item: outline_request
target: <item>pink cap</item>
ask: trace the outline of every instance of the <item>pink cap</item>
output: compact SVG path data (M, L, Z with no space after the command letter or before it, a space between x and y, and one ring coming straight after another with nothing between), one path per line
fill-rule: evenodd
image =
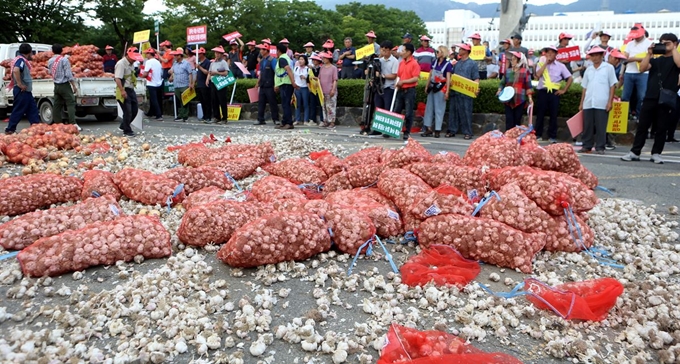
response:
M431 40L428 36L424 35L423 34L420 38L421 41L431 41Z
M560 33L559 36L559 40L566 39L573 39L573 35L572 35L568 33Z
M127 51L127 56L136 61L142 62L143 61L143 57L138 53L133 51L129 51L128 53Z
M112 50L115 48L111 46L109 46L111 45L106 45L105 50Z
M471 46L469 44L463 43L459 43L461 44L456 44L456 47L469 51L471 50Z
M377 37L373 30L372 30L365 34L366 37L371 38L377 38Z
M266 39L262 39L261 41L263 44L267 44L271 45L271 40L268 38L264 38Z
M543 48L542 51L552 50L552 51L556 52L558 51L556 47L554 46L547 46Z
M329 39L324 43L323 48L334 48L334 42L330 39Z
M270 49L269 46L271 45L267 44L259 44L261 45L256 45L256 48L259 49L264 49L268 50Z
M617 49L616 49L612 51L609 56L612 57L625 60L625 59L629 58L624 55L626 54L624 54Z
M320 56L323 58L333 59L331 58L333 58L333 54L330 52L322 52L321 54L320 52Z
M244 45L249 46L256 46L256 42L257 41L253 40L248 42Z
M155 49L151 48L146 49L143 53L148 54L154 54L156 53Z
M596 46L592 48L587 52L587 56L588 55L599 53L606 53L606 50L605 50L598 46Z
M210 49L214 52L219 53L226 53L223 47L221 46L220 46Z
M476 39L481 40L481 35L479 33L475 33L468 38L472 39Z
M522 53L520 52L514 51L509 52L514 56L520 59L522 58Z
M287 44L291 43L285 38L283 38L283 39L278 42L280 43Z
M310 47L314 47L314 44L311 42L307 42L303 47L305 48Z
M322 62L322 61L321 57L317 54L313 55L308 59L314 60L318 60L316 61Z

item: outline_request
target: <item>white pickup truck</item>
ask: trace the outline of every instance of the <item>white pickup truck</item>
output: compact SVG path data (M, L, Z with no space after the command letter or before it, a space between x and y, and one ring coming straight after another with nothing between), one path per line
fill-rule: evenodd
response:
M116 84L113 78L81 78L77 80L76 109L76 116L81 117L93 115L100 121L114 121L117 117L117 103L115 97ZM42 123L52 123L54 88L53 79L44 79L40 80L33 80L33 94L39 109L39 113ZM2 81L0 92L0 119L5 119L11 111L13 103L13 95L12 90L7 90L8 81ZM0 44L0 60L12 59L18 55L19 43ZM145 80L139 77L135 89L140 105L146 100ZM34 54L51 50L51 45L30 43ZM0 81L10 71L0 66Z

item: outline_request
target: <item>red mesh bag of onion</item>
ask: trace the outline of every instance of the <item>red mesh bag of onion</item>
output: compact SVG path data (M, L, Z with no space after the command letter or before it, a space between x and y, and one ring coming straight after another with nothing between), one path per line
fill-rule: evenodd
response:
M120 260L130 261L137 255L141 255L147 258L158 258L170 256L172 252L169 232L163 227L157 217L137 215L121 217L112 221L92 223L79 230L71 230L49 237L41 238L20 252L17 257L20 263L24 275L31 277L54 276L73 271L78 271L95 265L110 265Z

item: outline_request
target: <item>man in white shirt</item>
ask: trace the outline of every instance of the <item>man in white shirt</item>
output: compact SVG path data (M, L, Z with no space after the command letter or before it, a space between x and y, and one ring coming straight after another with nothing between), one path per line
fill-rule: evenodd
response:
M640 63L644 58L649 48L652 44L652 41L646 38L644 29L641 24L636 24L631 30L627 37L635 39L627 44L624 54L628 57L624 77L624 85L622 97L622 101L630 101L634 89L636 90L637 100L637 104L635 105L636 115L639 117L642 102L646 93L648 76L648 72L641 73L639 70Z
M155 117L155 120L159 121L163 121L162 114L162 108L161 104L163 88L163 79L162 81L163 71L159 60L156 59L156 52L153 48L149 48L144 52L147 58L144 64L142 74L147 80L146 86L149 93L150 107L148 114L151 117Z
M604 154L606 142L606 131L608 120L608 114L612 107L613 99L618 81L613 66L607 62L603 62L606 51L598 46L591 49L588 53L593 64L584 73L581 86L583 87L580 105L580 110L583 110L583 126L582 141L583 145L579 152L582 153L591 153L594 145L596 154Z
M397 58L392 55L391 51L393 45L391 41L387 40L381 43L380 47L380 56L379 60L381 65L381 74L379 75L382 82L382 88L374 95L375 107L381 108L386 110L390 110L395 91L396 79L399 66L399 62ZM370 131L366 128L365 132L367 132L371 135L381 135L381 133L374 130ZM371 80L376 78L372 75L367 75Z

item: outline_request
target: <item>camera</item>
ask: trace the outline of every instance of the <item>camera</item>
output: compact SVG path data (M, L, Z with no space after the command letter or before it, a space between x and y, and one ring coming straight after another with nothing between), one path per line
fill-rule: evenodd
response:
M666 44L664 43L655 43L653 46L652 50L652 54L658 55L662 55L666 53Z

